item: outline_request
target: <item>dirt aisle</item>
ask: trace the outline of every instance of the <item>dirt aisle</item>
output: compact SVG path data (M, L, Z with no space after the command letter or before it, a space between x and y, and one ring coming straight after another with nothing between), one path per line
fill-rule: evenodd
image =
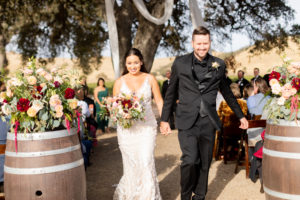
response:
M118 148L116 132L100 136L98 146L94 148L94 152L91 156L92 165L87 170L87 194L88 200L111 200L115 189L115 187L122 175L122 160L120 152ZM245 168L241 166L238 174L234 174L235 163L231 163L224 165L222 161L214 161L212 164L209 177L209 183L207 196L207 200L264 200L264 194L259 193L260 185L258 180L255 184L245 177ZM179 200L180 188L179 184L180 178L179 168L180 162L180 150L177 137L177 130L172 134L166 137L159 134L157 137L157 143L155 155L156 161L156 166L160 187L160 189L163 200Z

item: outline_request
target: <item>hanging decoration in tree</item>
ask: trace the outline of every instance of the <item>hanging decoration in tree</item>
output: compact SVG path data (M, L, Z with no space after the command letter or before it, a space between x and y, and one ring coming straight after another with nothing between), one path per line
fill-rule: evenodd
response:
M106 14L109 34L109 38L111 51L114 70L116 80L120 76L119 55L118 37L116 21L114 14L114 6L115 0L105 0ZM161 25L165 23L171 17L174 3L174 0L165 0L165 8L164 15L160 18L153 17L149 12L146 7L143 0L133 0L135 5L138 10L142 15L144 17L151 22L157 25ZM205 26L201 11L198 5L197 0L189 0L189 5L191 12L192 23L194 28L200 26Z
M201 26L206 26L202 15L201 9L199 8L197 0L189 0L189 4L191 16L193 27L194 28Z

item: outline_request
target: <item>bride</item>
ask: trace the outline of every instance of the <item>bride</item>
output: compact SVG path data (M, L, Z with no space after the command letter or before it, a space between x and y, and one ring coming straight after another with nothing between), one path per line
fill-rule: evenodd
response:
M143 96L146 103L145 109L146 111L146 120L136 122L130 129L124 129L118 125L117 132L119 147L122 155L123 165L123 175L116 189L113 199L116 200L161 200L154 160L154 152L157 129L157 124L151 105L152 92L160 114L162 109L163 101L160 92L159 86L156 80L152 75L148 74L143 61L143 57L140 51L136 48L132 48L125 54L125 69L122 76L116 81L113 90L113 95L115 96L121 93L130 94L134 94L138 96Z

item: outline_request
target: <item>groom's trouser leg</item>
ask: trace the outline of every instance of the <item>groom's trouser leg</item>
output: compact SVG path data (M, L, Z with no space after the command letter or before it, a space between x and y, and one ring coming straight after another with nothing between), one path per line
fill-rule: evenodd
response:
M201 123L203 130L199 136L198 144L200 157L200 164L198 170L199 170L199 174L196 186L193 192L204 199L205 196L207 192L209 171L212 159L213 154L213 150L215 138L215 129L211 123L211 122L208 117L204 118L203 117L203 122Z
M195 123L193 127L187 130L179 130L179 134L178 134L180 146L182 151L182 155L181 160L182 160L181 167L181 200L190 200L193 191L198 195L204 198L207 190L208 172L212 156L212 151L214 143L214 134L212 133L214 129L211 124L208 117L203 118L199 117ZM202 158L203 162L200 162Z

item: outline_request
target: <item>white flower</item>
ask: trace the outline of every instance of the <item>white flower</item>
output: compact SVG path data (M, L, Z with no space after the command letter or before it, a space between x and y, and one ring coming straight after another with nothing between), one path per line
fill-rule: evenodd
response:
M271 85L272 93L277 95L280 94L282 88L281 88L280 84L274 84L272 87Z
M40 68L36 70L36 73L41 74L41 72L44 72L44 69L42 68Z
M6 93L7 97L12 97L13 95L13 94L10 88L8 86Z
M62 112L63 110L63 106L62 105L59 105L55 106L55 111L58 112Z
M291 58L287 57L286 57L282 60L285 62L290 62L291 60Z
M50 73L55 73L59 70L55 67L53 69L52 67L50 71L52 72Z
M11 105L5 104L3 106L2 104L1 110L2 108L2 112L6 115L10 115L12 111L12 108L9 106Z
M13 86L20 86L24 83L22 81L16 78L12 78L11 80L13 81L11 82Z
M277 79L271 79L269 82L269 83L271 87L276 84L280 84L279 83Z
M37 82L37 80L35 76L29 76L27 79L28 83L31 85L35 85Z
M277 102L278 105L284 105L286 99L284 97L280 97Z
M62 105L60 104L62 103L59 97L59 95L54 95L50 97L50 102L49 100L50 106L55 107L58 105Z
M61 77L57 76L54 77L54 82L57 81L61 84L63 83L63 81Z
M48 73L48 74L45 75L45 78L49 81L51 81L53 79L52 75Z
M31 117L35 117L38 111L38 109L37 111L34 107L30 107L27 111L27 115Z
M71 109L76 109L78 105L78 100L76 99L68 99L68 103Z
M213 68L218 69L220 65L219 64L218 62L213 62L212 65Z
M34 71L28 68L27 68L23 70L23 73L26 75L31 75L33 72Z
M36 110L38 111L42 109L44 106L42 102L38 100L34 100L32 104L32 107Z

